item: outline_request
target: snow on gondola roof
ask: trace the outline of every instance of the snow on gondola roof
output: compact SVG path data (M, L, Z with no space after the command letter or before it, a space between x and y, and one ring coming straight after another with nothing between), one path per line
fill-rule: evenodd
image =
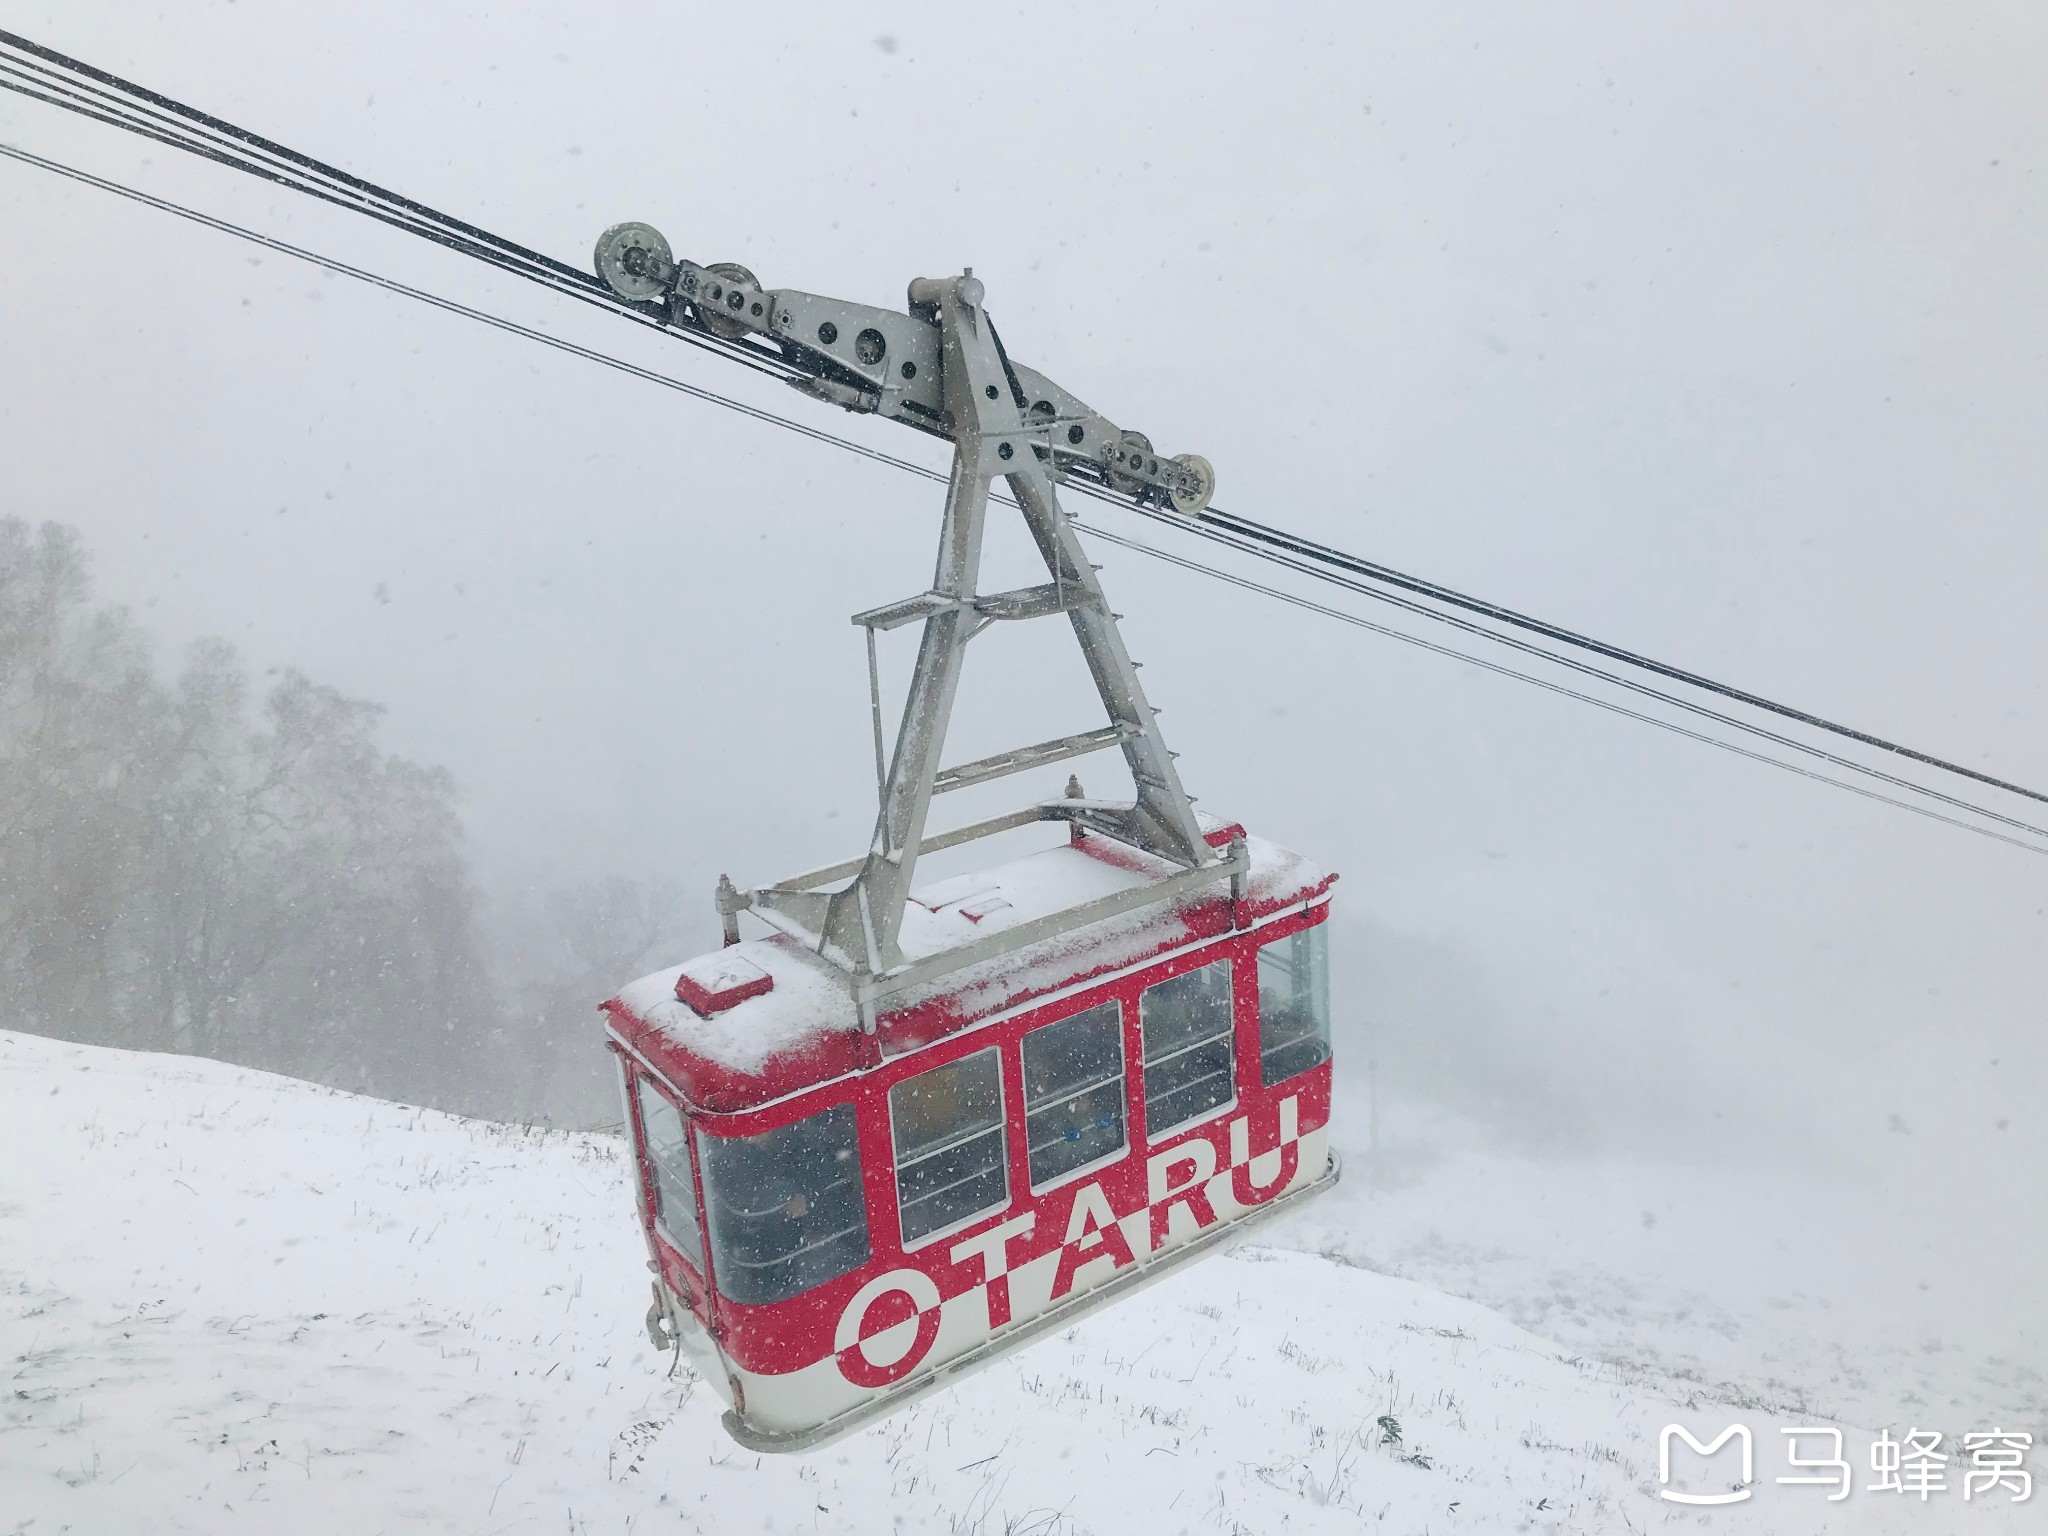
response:
M772 975L773 989L705 1017L676 996L679 964L629 983L608 1005L614 1033L668 1077L700 1109L720 1113L752 1108L956 1032L999 1012L1320 898L1334 878L1308 860L1261 838L1246 837L1250 871L1247 901L1234 914L1224 881L1168 902L1093 922L884 998L875 1039L863 1038L846 973L786 934L748 940L723 952ZM1163 878L1174 866L1105 837L1089 836L999 866L921 887L906 908L899 941L907 963L942 953L987 935ZM1235 829L1204 815L1205 830L1219 847Z

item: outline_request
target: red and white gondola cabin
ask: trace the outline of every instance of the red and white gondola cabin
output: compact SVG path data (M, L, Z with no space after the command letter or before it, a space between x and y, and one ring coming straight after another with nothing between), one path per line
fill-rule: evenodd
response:
M745 941L631 984L605 1006L637 1158L641 1217L659 1276L650 1327L680 1346L730 1406L724 1426L749 1448L792 1451L820 1444L1210 1247L1238 1223L1329 1185L1338 1172L1327 1142L1331 1076L1325 918L1333 878L1296 855L1203 817L1206 841L1242 859L1243 876L1083 925L886 999L866 1030L841 970L786 933ZM1066 845L919 890L904 911L904 955L934 954L1098 900L1106 907L1176 872L1165 860L1075 826Z

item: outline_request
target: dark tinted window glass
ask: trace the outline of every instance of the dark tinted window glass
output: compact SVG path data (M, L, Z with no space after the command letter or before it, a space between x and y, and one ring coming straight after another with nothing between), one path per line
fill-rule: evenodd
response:
M1271 1087L1331 1058L1326 925L1321 924L1265 945L1258 953L1262 1083Z
M656 1187L656 1220L692 1264L702 1268L702 1244L694 1182L682 1117L645 1076L636 1075L640 1108L648 1158L653 1167Z
M1029 1173L1033 1185L1042 1185L1120 1150L1125 1145L1125 1088L1120 1007L1114 1001L1034 1029L1023 1037L1022 1054L1026 1099Z
M1147 989L1140 998L1148 1136L1154 1138L1234 1098L1233 1015L1229 961L1219 961Z
M753 1304L781 1301L861 1265L870 1253L853 1105L841 1104L760 1136L728 1138L699 1133L698 1146L705 1181L715 1277L720 1291L731 1300Z
M960 1061L924 1073L896 1085L889 1094L903 1240L909 1242L958 1225L1007 1203L1007 1176L998 1051L992 1047Z

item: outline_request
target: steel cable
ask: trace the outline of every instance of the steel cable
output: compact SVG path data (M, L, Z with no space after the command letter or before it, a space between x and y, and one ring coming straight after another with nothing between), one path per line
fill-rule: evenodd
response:
M369 202L355 205L333 194L255 166L222 157L218 150L179 142L179 146L395 223L394 209L420 222L399 225L500 266L499 252L524 264L505 268L704 345L710 338L666 325L623 301L609 300L609 291L592 275L157 93L1 29L0 42L31 57L29 67L47 75L59 72L130 100L161 119L170 114L219 138L233 140L360 195ZM2047 794L1623 648L1212 506L1194 516L1194 521L1246 541L1453 607L1891 754L2045 804ZM710 347L770 372L757 348ZM1117 505L1130 504L1106 488L1081 484L1084 493ZM1140 504L1139 512L1180 526L1179 517ZM116 123L164 142L178 142L139 124Z
M1541 635L1709 692L2036 800L2048 796L1566 630L1436 584L1213 508L1193 517L1162 511L1087 482L1070 481L1079 492L1235 550L1473 634L1774 743L2013 828L2047 838L2048 831L1582 662L1372 586L1373 581ZM206 140L124 103L74 92L63 82L27 76L0 54L0 86L396 225L505 270L703 345L711 340L592 294L597 279L146 91L81 65L77 69L212 127ZM942 484L946 474L712 391L325 256L27 151L0 145L1 154L518 335ZM1999 835L1526 675L1495 666L1499 671L1801 774L1993 836ZM1091 527L1090 534L1431 649L1445 649ZM247 143L273 157L273 163L255 163L221 142L224 137ZM316 183L274 163L275 159L306 167L346 189ZM0 41L48 59L63 59L2 31ZM775 376L756 353L734 357ZM735 356L729 347L709 345L721 355Z
M1326 569L1226 535L1211 527L1195 530L1212 542L1431 620L1712 721L1740 730L1773 744L1817 758L1833 766L1861 774L2034 835L2048 838L2048 830L1837 754L1572 657L1378 589ZM1180 526L1175 515L1160 515L1169 526Z
M1 30L0 46L26 58L0 52L0 88L120 129L390 225L567 296L783 379L802 376L775 350L670 323L655 307L621 299L594 276L135 84Z
M2046 856L2048 848L1776 758L1570 687L1355 615L1075 520L1076 528L1092 537L1293 606L1484 669L1735 754L1860 796ZM1531 647L1532 653L1560 660L1555 654ZM2047 837L2043 829L2010 823ZM1979 815L1981 808L1951 801ZM1472 633L1491 636L1490 632L1474 625Z
M1271 548L1303 556L1331 568L1389 585L1601 656L1898 756L2042 803L2048 803L2048 794L1941 758L1590 637L1421 578L1211 507L1195 515L1195 520ZM1144 513L1168 522L1179 516L1141 507Z
M344 275L593 362L901 470L945 483L947 475L708 389L355 266L10 145L0 144L0 156L26 163L286 255L290 255L340 275Z

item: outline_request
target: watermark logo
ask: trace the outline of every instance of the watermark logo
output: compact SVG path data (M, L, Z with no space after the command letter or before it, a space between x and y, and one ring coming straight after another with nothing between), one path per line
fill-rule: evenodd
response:
M1961 1455L1943 1451L1944 1434L1914 1426L1899 1440L1886 1428L1870 1443L1868 1461L1872 1476L1863 1491L1916 1496L1924 1503L1950 1490L1951 1462L1960 1473L1964 1501L2003 1494L2011 1502L2025 1502L2033 1495L2033 1477L2024 1464L2034 1441L2031 1433L1995 1429L1960 1436ZM1683 1425L1665 1425L1659 1435L1659 1497L1674 1504L1716 1507L1748 1500L1755 1489L1754 1448L1750 1428L1737 1422L1704 1443ZM1845 1452L1845 1433L1837 1427L1805 1425L1781 1428L1786 1463L1793 1471L1773 1478L1777 1485L1826 1487L1829 1502L1845 1501L1853 1490L1853 1470ZM1733 1439L1740 1444L1741 1478L1724 1493L1692 1493L1673 1486L1672 1441L1680 1441L1701 1459L1710 1459Z
M1678 1425L1664 1425L1659 1438L1659 1495L1667 1501L1687 1505L1723 1505L1746 1501L1754 1491L1748 1485L1754 1482L1754 1451L1751 1433L1746 1425L1736 1424L1726 1428L1712 1441L1704 1444L1693 1436L1688 1429ZM1688 1493L1671 1487L1671 1446L1674 1438L1680 1439L1702 1458L1710 1457L1731 1439L1739 1440L1741 1451L1742 1484L1728 1492L1713 1494Z

